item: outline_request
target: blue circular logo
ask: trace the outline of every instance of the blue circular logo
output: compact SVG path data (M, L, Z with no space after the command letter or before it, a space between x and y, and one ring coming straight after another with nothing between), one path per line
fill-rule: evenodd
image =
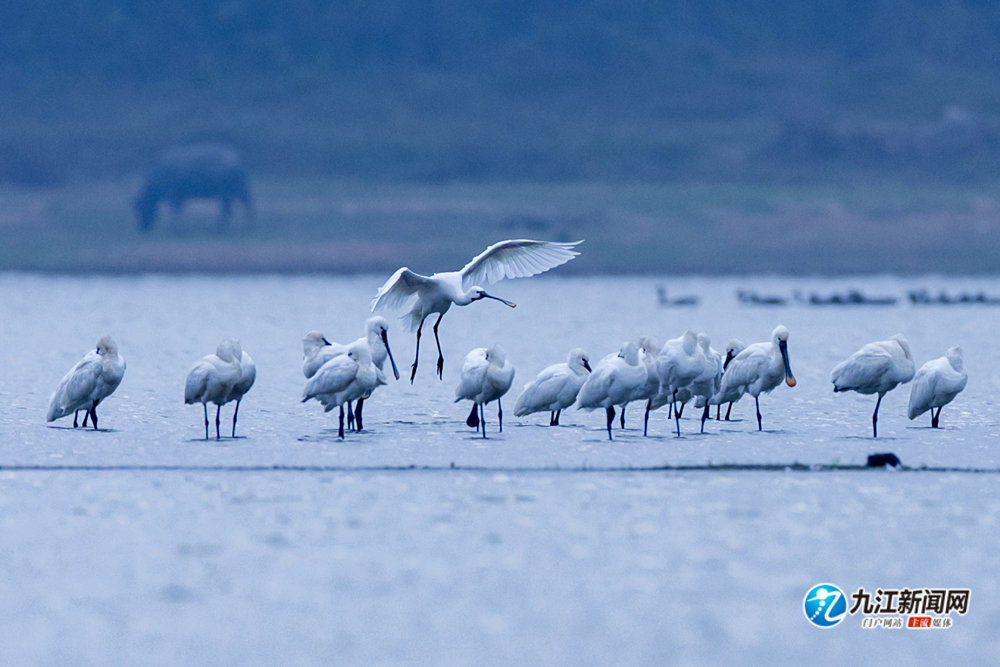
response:
M847 600L842 590L833 584L823 583L813 587L806 593L803 604L806 618L814 625L824 628L832 627L840 623L847 614Z

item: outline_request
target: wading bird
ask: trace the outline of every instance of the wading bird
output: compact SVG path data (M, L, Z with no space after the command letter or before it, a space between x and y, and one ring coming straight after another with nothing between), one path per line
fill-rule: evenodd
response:
M645 364L640 363L638 346L633 340L622 344L618 355L608 355L595 365L592 372L587 378L579 392L577 402L577 409L592 410L596 408L604 408L606 412L608 437L612 441L612 425L615 414L614 405L625 406L647 381L647 372Z
M502 279L530 277L564 264L580 253L572 249L582 241L563 243L532 240L508 240L493 244L458 271L438 273L426 276L415 273L406 267L398 269L379 289L371 304L372 310L399 309L415 297L412 307L403 318L407 329L416 332L416 352L410 379L412 384L418 367L421 330L426 317L436 312L438 316L433 328L438 351L437 374L442 380L444 359L437 330L443 316L453 304L464 306L485 298L493 299L513 308L514 303L488 293L478 285L494 283Z
M241 363L243 354L240 343L236 338L229 338L220 342L215 353L207 355L194 364L187 375L184 399L186 405L200 402L203 406L205 429L205 440L209 439L209 420L207 410L207 402L213 402L218 406L215 420L217 440L221 438L220 433L220 416L221 406L233 399L234 389L243 377ZM235 432L235 412L234 414L233 432Z
M78 427L76 414L81 410L86 410L83 425L86 428L88 416L95 431L99 428L96 408L101 401L115 391L122 380L126 367L124 359L119 355L116 343L108 336L104 336L98 342L95 350L88 352L63 378L51 397L47 417L48 423L74 412L74 428Z
M881 401L885 394L900 384L908 382L914 377L915 367L908 343L902 334L896 334L887 340L866 344L847 359L837 365L831 372L831 380L834 385L834 392L853 391L867 395L878 393L878 397L872 419L873 437L877 437L877 417Z
M336 356L324 363L306 383L303 394L302 403L314 397L322 404L327 412L336 407L340 408L338 437L344 439L344 405L369 395L381 383L385 383L384 377L372 361L371 350L366 340L357 340L350 344L346 354Z
M350 344L331 343L318 331L309 331L302 340L304 357L303 373L307 379L312 377L323 364L336 356L346 354ZM394 378L398 380L400 375L388 342L388 324L384 317L377 316L367 319L365 325L365 336L351 342L366 342L369 346L373 362L380 372L384 370L384 365L387 358L390 362ZM362 415L365 398L363 397L357 400L357 405L353 408L349 403L347 416L349 429L355 424L358 431L362 430Z
M537 412L550 411L550 426L558 426L561 411L575 403L579 391L591 370L588 356L582 348L575 348L570 352L566 362L551 365L542 370L531 383L526 384L515 405L515 415L519 417L526 416Z
M478 429L482 426L482 436L486 437L486 427L484 405L494 400L498 402L498 412L499 432L502 432L502 412L501 397L506 394L512 384L515 372L512 364L508 363L503 348L497 344L489 348L475 348L466 355L462 369L460 382L456 390L455 403L465 399L473 401L473 407L466 421L467 425Z
M784 380L789 387L794 387L797 383L791 371L787 348L789 332L785 326L779 325L773 330L770 341L751 344L734 357L723 374L718 393L710 400L710 404L719 404L724 401L734 401L743 394L749 394L754 397L759 431L762 430L762 417L759 406L759 397L761 393L770 392Z
M927 362L917 371L914 377L908 407L908 416L911 420L929 410L931 411L931 426L938 429L940 413L943 406L949 403L965 388L967 381L967 372L964 365L962 349L956 346L948 349L944 356Z

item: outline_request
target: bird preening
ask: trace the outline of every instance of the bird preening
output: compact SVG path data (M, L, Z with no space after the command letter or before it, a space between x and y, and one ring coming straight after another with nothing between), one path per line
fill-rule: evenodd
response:
M583 241L567 243L521 239L501 241L490 246L458 271L435 273L429 276L420 275L405 267L398 269L379 289L371 304L372 311L400 309L412 302L410 309L403 319L407 330L416 331L416 350L410 376L411 384L417 372L422 326L429 315L438 314L433 329L438 352L437 373L439 379L443 379L444 358L437 330L443 317L453 304L464 306L483 299L496 300L512 308L517 304L489 293L480 285L493 283L503 279L530 277L564 264L580 254L573 248Z
M215 353L207 355L194 364L186 378L184 400L186 405L198 403L203 405L205 433L205 440L209 440L209 419L206 405L210 402L215 403L217 407L215 420L216 440L220 439L220 421L221 407L231 401L236 401L232 423L231 437L236 438L236 427L240 401L256 381L256 367L251 357L243 350L239 340L234 338L228 338L219 343Z
M50 422L73 413L74 417L73 428L78 426L78 413L82 410L86 411L83 423L85 428L89 417L94 430L98 429L97 407L102 400L113 393L122 381L126 367L125 361L119 354L117 345L110 336L104 336L98 342L95 349L87 353L80 361L76 363L64 377L51 397L46 420Z

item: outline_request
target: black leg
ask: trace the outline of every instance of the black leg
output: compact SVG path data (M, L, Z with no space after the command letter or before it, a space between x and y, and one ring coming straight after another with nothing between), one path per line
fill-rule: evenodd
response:
M413 383L418 364L419 356L420 339L421 337L423 323L426 317L420 321L416 334L416 350L411 372L411 384Z
M758 430L762 432L762 416L760 412L759 405L759 397L755 396L756 415L758 423Z
M615 410L613 406L610 406L606 408L607 414L607 428L609 440L612 440L612 425L614 420L615 414Z
M348 430L355 430L354 419L353 402L348 400L347 407L347 424Z
M707 401L702 415L701 424L701 433L704 433L704 429L705 421L709 419L709 414L710 410Z
M498 407L498 416L499 428L499 432L502 433L502 415L503 415L501 402L500 398L497 399Z
M559 424L559 420L561 412L561 409L554 412L554 422L552 425L558 426Z
M721 419L721 404L720 402L717 406L716 421L720 421Z
M235 433L237 421L238 412L240 404L241 399L237 399L233 417L232 429L231 438L236 438Z
M941 410L943 406L938 408L936 413L931 409L932 417L932 428L939 428L939 419Z
M877 439L877 418L879 407L883 396L881 393L878 398L872 420L873 426L873 437Z
M672 408L673 406L674 419L675 417L676 433L677 437L680 437L680 426L679 428L680 411L675 404L676 400L676 394L678 390L674 389L672 394L671 403Z
M556 411L550 411L550 424L548 425L552 426L556 425Z
M733 405L733 402L729 402L727 409L727 412L725 418L726 421L730 421L730 416Z
M73 427L76 428L78 427L78 416L79 410L74 411L74 416Z
M89 412L94 431L98 430L98 419L96 411L97 406L99 402L98 400L94 400ZM84 423L86 425L86 417Z
M644 436L648 436L648 423L651 406L651 400L653 399L648 399L645 409L644 418L644 427L643 432Z
M205 440L207 441L209 438L209 420L207 412L207 403L203 403L204 418L205 430Z
M365 399L363 397L358 399L355 409L355 422L357 430L359 432L363 429L362 422L362 417L363 407Z
M439 378L443 380L443 370L444 360L438 335L438 328L442 318L444 317L442 312L433 326L433 330L439 356L437 363L437 371Z
M625 423L626 405L621 405L620 422L620 426L623 431L625 428Z
M339 424L338 437L343 440L344 438L344 409L343 405L340 405L339 416Z
M217 403L217 410L215 422L217 435L217 440L221 440L220 429L220 421L221 405Z
M478 411L478 405L475 403L473 403L471 412L467 418L466 422L467 426L478 429L480 422Z
M480 417L482 436L485 440L486 436L485 408L484 405L486 404L480 404L479 407L480 413Z

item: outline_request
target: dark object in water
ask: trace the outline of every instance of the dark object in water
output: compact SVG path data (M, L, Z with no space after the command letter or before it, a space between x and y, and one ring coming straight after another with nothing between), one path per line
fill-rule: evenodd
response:
M895 305L898 300L896 297L887 296L883 297L870 297L857 290L851 290L842 294L833 294L827 297L821 297L815 293L811 294L807 301L808 305L873 305L882 306Z
M970 304L993 305L1000 305L1000 298L996 297L991 297L982 292L974 293L963 292L956 295L950 295L942 291L936 296L931 296L929 290L925 289L912 290L908 293L908 297L911 303L915 305L955 305Z
M893 453L889 452L890 453L878 453L869 455L867 459L867 467L881 467L888 466L897 467L901 465L899 458Z
M658 304L663 307L684 306L695 306L700 302L697 296L685 296L672 299L668 298L667 291L665 287L661 285L657 287Z
M754 305L781 306L788 302L785 298L777 296L762 296L754 291L744 290L737 290L737 297L740 303Z
M208 143L187 145L173 148L162 153L148 175L135 203L140 229L147 230L154 226L160 203L167 202L177 216L188 199L216 199L220 201L220 228L227 224L231 216L233 201L240 201L244 206L248 220L252 219L252 212L246 172L239 154L234 148L225 145Z

